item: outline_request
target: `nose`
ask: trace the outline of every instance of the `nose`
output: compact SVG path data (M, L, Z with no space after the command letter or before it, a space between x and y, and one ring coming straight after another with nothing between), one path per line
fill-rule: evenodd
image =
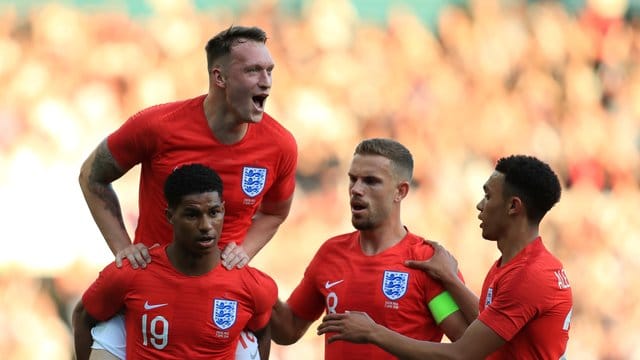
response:
M264 89L268 89L271 87L272 83L272 77L271 73L267 70L263 70L260 75L258 85L259 86Z
M203 216L200 221L198 225L199 230L203 233L207 233L210 232L213 227L214 220L212 217L208 216Z
M481 200L477 203L476 208L477 210L482 211L484 204L484 199Z
M362 182L358 180L355 180L350 186L350 194L353 195L362 195L363 192Z

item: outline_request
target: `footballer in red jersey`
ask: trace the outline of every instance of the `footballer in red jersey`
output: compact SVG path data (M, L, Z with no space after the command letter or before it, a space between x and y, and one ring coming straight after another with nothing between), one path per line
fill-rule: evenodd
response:
M479 314L457 341L447 344L416 340L403 335L379 324L364 312L326 315L318 329L319 334L329 334L329 344L344 341L375 344L386 351L401 358L460 359L544 359L555 360L565 358L572 312L572 292L566 273L561 263L544 247L539 232L539 222L560 198L561 187L557 176L547 164L532 156L513 155L498 160L495 170L483 186L484 196L477 205L483 239L496 242L502 255L489 270L479 299L455 278L452 271L443 271L436 275L457 302L466 308L473 303L479 304ZM413 262L412 266L428 271L437 269L426 262ZM465 314L471 311L462 309Z
M226 215L224 231L219 243L223 265L228 269L245 266L270 240L288 215L294 194L297 146L292 134L265 112L265 105L271 89L274 63L266 44L267 36L262 29L255 27L232 26L210 39L205 47L207 59L208 93L194 98L150 107L137 113L99 144L82 165L79 180L85 199L94 219L113 254L118 268L126 257L133 268L144 268L152 260L147 249L154 244L165 244L171 239L171 229L164 219L163 212L166 205L162 196L163 182L171 171L180 165L197 162L217 170L225 183ZM139 163L140 167L140 181L138 199L138 219L133 242L126 230L118 198L111 184ZM124 356L124 329L119 325L106 322L98 325L94 334L94 350L108 352L121 360Z
M322 245L307 268L302 280L285 303L278 301L272 313L271 324L273 340L279 344L290 344L298 340L313 322L325 312L329 314L341 314L352 311L367 312L379 322L403 334L425 340L440 341L444 332L451 341L457 339L467 325L467 321L452 298L440 283L421 271L408 268L404 264L405 260L430 258L434 249L420 237L412 233L402 224L400 216L401 203L409 191L413 168L413 158L408 149L393 139L366 139L357 146L349 170L349 192L353 225L358 231L331 238ZM396 358L371 344L354 344L343 341L325 344L325 359L363 360Z
M221 196L223 187L221 178L211 169L200 164L179 166L167 179L164 191L168 205L166 217L173 227L173 242L150 250L153 260L143 272L128 266L119 269L113 262L107 266L84 294L73 318L76 347L85 345L92 340L91 332L94 325L123 312L126 326L126 359L234 359L241 332L245 329L261 334L268 323L272 308L277 298L277 287L272 279L258 270L247 266L237 269L227 270L221 264L218 242L222 232L225 209ZM261 357L268 357L270 339L268 335L259 341Z

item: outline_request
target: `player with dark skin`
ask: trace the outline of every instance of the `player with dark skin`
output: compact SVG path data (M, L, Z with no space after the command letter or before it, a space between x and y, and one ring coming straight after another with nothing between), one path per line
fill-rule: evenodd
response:
M265 112L265 105L272 86L272 74L275 64L266 45L267 37L264 31L256 27L232 26L211 38L205 47L207 59L208 92L197 97L154 106L144 109L131 117L97 146L82 165L79 178L80 186L92 216L115 257L116 266L121 267L125 257L134 269L145 268L150 261L149 248L170 238L171 229L162 219L162 182L175 167L186 163L201 162L217 171L225 184L227 216L224 229L225 235L220 243L222 264L228 269L243 267L269 242L288 215L295 187L295 170L297 158L297 146L291 133ZM111 184L139 163L141 167L139 193L139 214L133 243L125 227L118 197ZM94 331L94 352L108 352L121 356L123 349L124 330L118 333L114 327L123 327L109 321L111 325L100 324ZM255 342L248 337L249 343Z
M129 355L135 354L142 357L169 358L180 356L187 358L197 357L220 358L235 353L236 343L232 338L239 336L244 325L240 321L259 321L263 328L255 330L261 359L268 359L270 347L270 336L268 322L271 307L277 296L276 284L260 272L249 267L231 271L220 269L220 251L218 244L222 231L225 212L225 206L222 196L222 181L214 171L200 164L189 164L179 168L170 175L166 183L165 192L168 204L166 219L173 229L172 241L162 248L150 250L155 260L144 272L127 269L116 270L112 264L102 271L99 278L87 291L73 313L73 322L75 345L78 350L89 348L93 340L91 330L98 322L92 314L112 316L120 307L124 308L128 323L127 340ZM238 321L236 328L217 330L211 305L212 298L222 296L237 303L237 312L232 313ZM164 324L164 332L156 333L157 328L150 324L152 338L143 344L139 339L149 336L146 325L140 329L140 315L143 320L150 316ZM156 299L156 303L163 303L154 310L140 304L144 299ZM105 355L95 351L89 359L103 359ZM216 336L216 332L228 330L229 338ZM185 294L176 298L173 293L179 287ZM245 284L235 289L228 289L229 284Z
M407 265L427 272L440 280L463 310L466 306L465 316L475 317L459 340L447 344L415 340L377 324L364 312L349 312L326 315L317 330L318 335L329 334L328 342L343 341L374 344L402 359L523 359L537 358L552 359L564 358L572 310L572 298L570 286L562 265L543 245L539 233L539 223L550 208L559 200L561 190L558 178L548 165L533 157L521 155L514 155L499 160L493 173L483 186L484 196L477 205L483 238L495 242L502 255L491 268L485 280L481 300L453 276L458 267L454 258L441 248L436 250L436 258L432 258L432 262L408 261ZM468 309L473 302L481 305L476 315Z

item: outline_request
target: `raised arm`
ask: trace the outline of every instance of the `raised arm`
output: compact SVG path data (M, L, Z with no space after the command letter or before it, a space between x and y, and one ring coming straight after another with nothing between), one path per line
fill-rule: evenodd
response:
M280 345L289 345L298 341L306 332L312 322L307 320L302 319L295 315L289 306L285 303L278 299L273 308L270 321L271 335L274 342Z
M269 242L288 215L292 204L292 197L284 201L276 202L263 202L253 219L242 246L232 243L228 244L223 251L222 256L224 266L229 270L235 266L239 268L244 266Z
M112 182L124 175L129 169L122 169L112 156L105 138L83 163L80 171L79 180L80 187L95 222L116 259L116 266L121 267L123 258L127 257L134 268L145 266L150 260L146 247L140 243L134 247L125 227L119 200L112 186Z
M443 286L451 295L460 309L468 323L466 324L470 324L478 317L479 311L479 299L463 282L458 275L458 264L456 259L441 245L436 242L427 240L434 248L434 255L428 260L423 261L413 260L407 260L405 263L406 266L424 271L433 278L439 280Z

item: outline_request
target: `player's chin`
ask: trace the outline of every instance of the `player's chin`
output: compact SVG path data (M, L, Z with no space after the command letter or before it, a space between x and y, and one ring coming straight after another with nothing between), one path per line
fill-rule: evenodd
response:
M204 255L212 253L217 247L217 242L213 241L207 242L197 241L193 244L193 248L194 252Z
M254 111L249 117L247 122L250 123L258 123L262 120L264 112L262 111Z

